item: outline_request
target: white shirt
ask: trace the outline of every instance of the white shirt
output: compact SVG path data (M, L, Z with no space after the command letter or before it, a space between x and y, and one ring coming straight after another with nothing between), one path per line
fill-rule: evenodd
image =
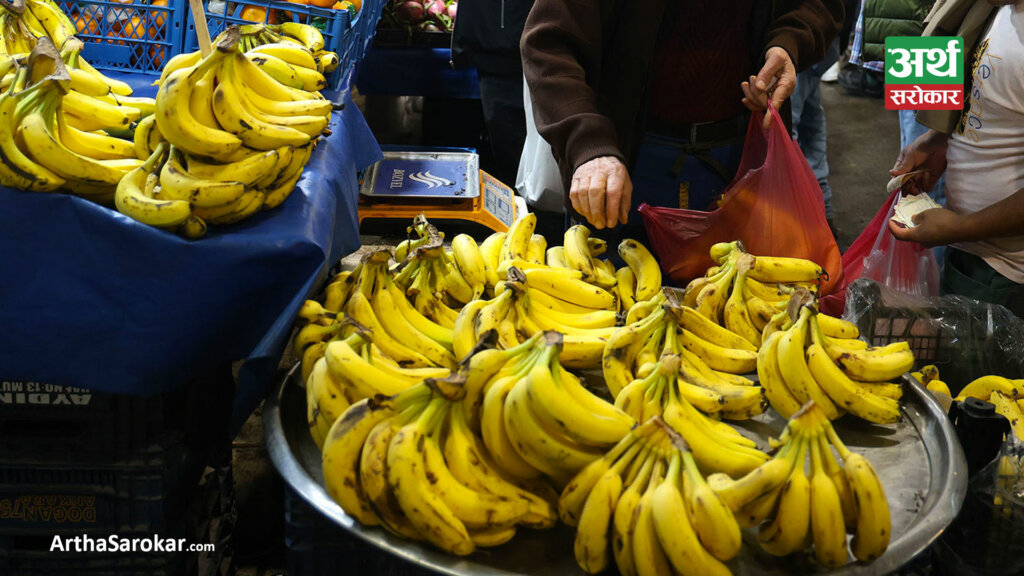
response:
M973 71L972 93L959 127L950 139L947 155L948 165L946 173L947 207L960 214L970 214L991 206L1024 188L1024 1L1000 7L994 17L989 30L979 43ZM998 272L1017 283L1024 283L1024 229L1021 235L960 244L955 246L981 257Z

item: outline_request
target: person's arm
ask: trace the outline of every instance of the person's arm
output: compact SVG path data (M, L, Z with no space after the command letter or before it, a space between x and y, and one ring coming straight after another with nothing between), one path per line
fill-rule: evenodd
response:
M1020 235L1024 234L1024 188L1010 196L982 210L971 214L961 215L944 208L932 209L916 215L913 219L916 226L912 228L904 228L891 221L889 225L892 233L899 240L916 242L928 246L934 246Z
M914 171L921 170L922 172L911 177L903 185L904 192L912 194L931 190L945 171L947 164L946 155L948 147L949 135L936 130L930 129L902 149L893 167L890 171L890 175L895 177Z
M841 0L786 0L777 11L777 15L768 27L766 34L765 62L758 74L740 85L745 95L742 101L751 111L765 111L769 99L775 108L779 109L795 90L797 72L821 61L842 26L844 15L844 7ZM766 113L764 119L764 128L769 127L771 115Z
M594 78L600 68L602 39L601 4L600 0L537 0L528 18L521 43L524 74L530 91L538 132L551 146L554 154L562 166L572 170L570 197L573 207L597 228L611 227L626 221L630 207L632 187L612 122L598 111L596 95L588 80Z

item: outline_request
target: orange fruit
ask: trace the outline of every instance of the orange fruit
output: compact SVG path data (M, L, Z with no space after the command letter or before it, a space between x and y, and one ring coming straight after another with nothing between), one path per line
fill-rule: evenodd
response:
M255 6L246 6L241 12L240 17L244 20L256 22L266 22L275 23L267 19L267 12L266 8ZM271 20L275 20L272 17Z
M323 8L330 8L335 2L335 0L309 0L308 4L312 6Z

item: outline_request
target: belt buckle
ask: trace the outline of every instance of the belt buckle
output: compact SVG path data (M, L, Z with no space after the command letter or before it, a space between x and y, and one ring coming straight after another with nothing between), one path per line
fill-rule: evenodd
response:
M697 140L697 132L699 127L714 124L714 122L701 122L697 123L692 123L690 127L690 135L689 142L692 144L698 143Z

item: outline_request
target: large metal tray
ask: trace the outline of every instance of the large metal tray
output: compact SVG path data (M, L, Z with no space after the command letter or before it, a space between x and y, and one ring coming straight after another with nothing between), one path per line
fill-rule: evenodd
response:
M963 502L967 488L966 461L946 414L930 394L910 377L904 377L903 420L894 426L876 426L848 417L834 423L840 435L851 449L864 454L875 466L883 481L892 513L893 539L885 555L869 564L852 563L832 571L823 570L806 557L778 559L761 552L750 531L745 530L743 552L728 565L736 575L823 573L838 575L878 575L891 573L928 547L955 517ZM365 528L351 518L329 497L323 485L320 454L307 431L304 393L294 368L280 383L266 403L263 415L269 455L283 478L307 503L353 534L391 554L428 569L452 576L493 576L532 575L585 576L573 560L573 529L562 525L551 531L520 530L515 539L503 546L479 551L468 557L459 559L420 543L405 541L377 528ZM766 448L766 438L779 435L786 422L772 411L738 428L758 442L761 448Z

